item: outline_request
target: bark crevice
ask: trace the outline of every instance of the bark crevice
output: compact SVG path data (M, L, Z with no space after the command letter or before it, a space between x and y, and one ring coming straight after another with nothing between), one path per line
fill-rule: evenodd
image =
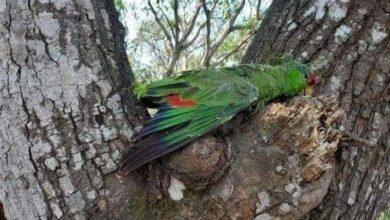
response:
M77 1L60 1L50 2L25 0L17 2L9 1L0 9L0 72L5 72L0 77L0 118L2 122L0 126L0 198L6 210L5 214L10 219L22 219L28 216L32 219L43 218L57 219L62 218L86 218L101 208L97 204L108 197L104 177L115 170L122 153L127 147L135 127L140 125L145 115L143 109L129 93L133 79L125 53L123 28L119 23L113 2Z
M280 13L269 14L267 20L272 22L263 22L262 26L249 47L244 57L243 62L265 61L275 54L289 56L311 63L313 67L321 77L321 85L317 87L315 94L335 94L340 105L346 113L339 128L343 132L362 142L353 141L339 150L336 166L336 174L329 191L322 204L309 214L307 218L334 219L372 219L388 206L389 197L387 188L389 184L388 175L388 141L390 113L388 107L390 94L389 85L390 41L388 36L390 24L390 15L385 9L389 7L388 3L382 0L372 1L321 1L313 0L291 1L283 1L275 0L272 5L270 11L281 11L292 14L297 14L289 19ZM299 8L297 13L291 5L295 4L306 5Z

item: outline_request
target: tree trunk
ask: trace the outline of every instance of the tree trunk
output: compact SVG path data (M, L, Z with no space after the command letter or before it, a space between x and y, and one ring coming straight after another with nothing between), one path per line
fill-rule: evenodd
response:
M273 57L284 55L297 58L310 63L321 77L321 84L315 90L315 94L332 94L336 96L339 103L346 113L339 129L355 137L366 140L368 145L351 142L342 146L337 154L336 173L329 190L323 202L306 217L310 219L373 219L384 209L389 207L390 195L390 119L390 2L386 0L345 0L336 1L304 0L292 1L274 0L262 25L248 49L243 59L243 63L256 62L263 62Z
M96 203L101 211L107 210L106 198L114 197L107 189L107 174L115 170L123 149L127 146L135 127L141 124L144 116L137 112L144 112L129 92L133 76L125 54L124 41L124 30L119 21L112 1L68 0L61 1L35 0L0 0L0 196L0 202L4 206L5 216L9 219L82 219L89 216L96 211Z
M316 89L315 94L334 94L336 98L327 96L313 98L299 97L285 104L272 104L260 113L253 116L240 128L241 115L218 131L206 136L178 151L146 166L129 176L119 180L112 174L122 153L135 129L145 118L144 111L130 94L128 86L133 80L123 45L123 31L111 1L70 0L58 1L28 1L0 0L0 92L0 199L7 219L104 219L256 219L341 218L350 219L359 218L370 219L386 206L389 199L389 96L389 4L384 2L348 1L289 1L275 0L245 57L244 62L264 61L273 56L287 54L310 61L322 76L322 84ZM341 105L346 114L339 110Z

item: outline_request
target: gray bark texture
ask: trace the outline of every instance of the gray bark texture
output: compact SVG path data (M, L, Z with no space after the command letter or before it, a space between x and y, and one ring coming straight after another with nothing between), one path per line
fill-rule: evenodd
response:
M287 1L275 0L246 54L244 62L262 62L279 55L286 54L312 63L322 78L321 85L314 91L317 97L297 97L284 103L273 103L257 114L241 114L225 126L178 151L148 164L127 177L117 177L114 173L122 153L130 146L129 139L147 117L144 110L131 94L132 74L126 58L123 39L124 32L111 1L76 0L40 1L0 0L0 202L7 219L276 219L371 219L389 204L389 159L389 105L389 5L386 1L310 0Z
M0 196L0 202L4 207L5 216L9 219L83 219L93 212L97 203L104 207L108 193L104 177L117 168L117 162L133 133L134 129L144 119L138 114L140 107L128 91L133 78L127 59L124 46L124 29L118 21L118 16L112 1L68 0L49 1L45 0L0 0Z
M248 49L243 59L243 63L258 62L263 62L274 56L284 56L299 58L305 62L309 62L321 77L321 83L314 91L315 95L324 94L331 94L337 97L337 102L347 115L342 120L339 129L355 137L365 140L369 145L351 142L341 146L337 153L336 172L326 196L322 203L307 216L308 219L373 219L384 209L390 206L390 80L390 0L306 0L290 1L274 0L262 25Z

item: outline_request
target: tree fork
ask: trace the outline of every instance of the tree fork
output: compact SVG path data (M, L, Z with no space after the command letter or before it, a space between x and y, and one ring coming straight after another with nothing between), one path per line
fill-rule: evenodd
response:
M275 217L286 219L310 218L335 219L372 219L386 206L389 199L389 131L388 127L389 105L389 47L389 4L384 1L291 1L275 0L246 54L243 62L263 62L275 56L286 54L313 64L322 77L322 83L314 94L331 94L335 97L321 96L313 98L299 97L285 104L272 104L261 113L254 115L241 127L234 120L230 126L238 132L224 136L217 133L200 139L186 148L145 166L126 178L119 179L113 175L122 152L129 147L129 139L146 118L145 112L132 95L128 86L133 80L123 46L123 29L119 23L111 1L58 1L50 3L43 1L1 1L0 6L0 111L0 199L8 219L73 218L129 218L133 219L158 218L226 218L261 219Z

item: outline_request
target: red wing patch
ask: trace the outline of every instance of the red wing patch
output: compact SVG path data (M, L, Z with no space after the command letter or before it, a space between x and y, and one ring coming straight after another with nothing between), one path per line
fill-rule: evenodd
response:
M189 99L182 99L180 95L176 94L171 94L166 97L166 98L169 105L173 107L192 107L197 105L197 102L193 100Z

